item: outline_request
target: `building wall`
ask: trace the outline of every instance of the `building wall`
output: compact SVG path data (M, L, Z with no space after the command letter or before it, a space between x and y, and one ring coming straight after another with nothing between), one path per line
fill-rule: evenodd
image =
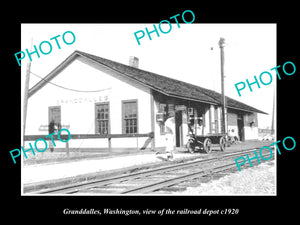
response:
M187 135L188 133L188 123L187 106L182 102L177 102L175 98L173 99L162 99L158 97L158 98L155 99L154 106L154 115L161 112L160 108L160 103L169 104L175 105L174 106L174 110L177 111L176 109L179 105L180 106L181 116L181 120L182 122L181 127L182 131L181 134L182 146L183 146L187 143L188 139ZM163 122L157 121L155 117L155 144L156 148L165 148L166 144L164 129L162 128L163 124ZM174 134L174 147L176 144L176 138ZM175 132L175 122L173 125L173 129Z
M155 143L155 147L160 148L165 148L165 137L161 129L160 123L156 121L156 115L159 111L159 103L165 102L174 104L174 107L181 106L182 116L182 146L187 143L189 130L188 125L189 120L188 115L188 108L192 108L199 111L199 116L203 116L203 134L213 133L217 133L221 132L221 110L219 106L212 106L208 104L192 102L170 97L154 96L153 105L154 113L151 115L151 93L150 89L129 79L106 67L92 62L85 58L79 56L46 85L29 98L28 102L28 106L26 130L26 135L48 135L48 131L47 127L49 123L48 115L49 107L54 106L60 106L61 110L61 122L62 126L68 128L71 134L95 134L95 103L108 102L109 104L110 117L109 124L111 134L122 134L122 101L127 100L137 100L138 106L138 133L148 133L152 131L151 124L151 120L154 119ZM108 148L108 139L88 139L74 140L70 139L69 144L70 148ZM257 119L256 113L248 113L244 115L244 131L246 140L258 138ZM147 137L143 138L116 138L111 140L111 144L112 148L139 148L145 145ZM237 121L237 112L233 110L229 110L227 114L227 120L229 135L238 136ZM90 90L88 91L103 90L95 92L80 92L63 89L51 84L51 83L75 90ZM56 141L58 147L64 147L66 144Z
M244 117L245 135L245 140L258 139L258 128L257 113L246 113Z
M154 105L154 113L156 118L157 113L166 113L166 111L160 109L160 104L165 104L167 109L171 104L173 109L181 112L181 141L182 139L181 147L184 147L189 139L188 134L190 133L189 126L189 118L188 109L193 109L193 115L197 117L201 117L203 118L203 134L208 134L211 126L210 121L210 105L208 104L193 102L186 100L179 99L165 96L157 93L153 95L155 100ZM165 148L166 144L164 131L162 127L164 126L162 121L160 122L155 119L155 144L156 148ZM192 129L196 129L196 125L192 125ZM197 132L202 132L200 128ZM173 129L175 131L175 123ZM197 133L197 135L203 135L201 134ZM176 144L176 139L174 144Z
M238 133L237 116L237 114L236 113L228 112L227 114L227 118L228 128L227 126L228 135L233 136L237 136L237 137L239 136Z
M101 102L109 102L110 114L110 134L122 134L122 100L131 100L136 99L138 103L138 133L147 133L151 132L150 107L150 89L143 86L124 77L117 73L97 64L92 63L79 55L75 60L56 76L51 82L68 88L80 90L104 90L99 92L76 92L59 88L49 83L29 98L28 103L26 134L33 134L48 135L48 130L42 128L48 126L48 106L61 106L61 124L68 128L71 134L95 134L95 104ZM84 139L82 140L69 140L70 147L108 147L108 139ZM146 138L141 138L138 140L130 138L120 138L116 139L112 139L112 147L136 147L137 143L142 146Z
M206 130L207 132L205 133L221 133L222 131L222 125L221 121L222 117L221 113L222 111L220 110L222 110L221 106L214 105L210 105L206 112L208 114L209 112L208 119L209 119L206 124L207 128ZM226 127L226 124L225 125Z
M239 137L238 130L238 124L237 122L238 118L238 114L241 114L243 117L244 129L243 127L244 132L244 136L245 140L258 139L258 128L257 113L253 113L247 112L249 113L243 112L238 112L233 110L229 110L229 112L227 114L228 130L228 134L231 136L235 136Z
M203 108L205 108L204 115L204 121L203 134L207 134L211 132L210 114L211 113L210 110L210 106L208 105Z
M165 148L166 144L165 136L163 132L162 131L163 128L161 128L163 121L157 121L156 116L159 112L160 113L159 105L161 101L160 101L157 99L155 99L154 104L154 111L155 119L154 124L155 124L154 128L155 138L155 147L158 148ZM174 124L174 128L175 130L175 126Z

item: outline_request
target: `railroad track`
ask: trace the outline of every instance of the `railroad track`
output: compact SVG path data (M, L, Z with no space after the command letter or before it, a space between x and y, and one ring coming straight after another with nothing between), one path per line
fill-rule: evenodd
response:
M155 194L155 192L172 188L173 190L185 188L184 183L189 182L195 179L206 179L221 175L225 175L238 170L234 159L240 156L244 156L256 150L255 148L250 150L245 150L233 153L222 154L215 157L201 160L196 160L189 162L174 164L158 168L110 177L98 180L90 181L85 183L75 184L38 191L32 194L76 194L80 195L89 194L131 194ZM243 167L247 167L245 163ZM268 154L262 156L266 156L270 155Z

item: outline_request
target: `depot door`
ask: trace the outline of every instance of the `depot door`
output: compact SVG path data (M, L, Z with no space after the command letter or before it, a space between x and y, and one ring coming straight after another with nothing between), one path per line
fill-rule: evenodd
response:
M182 121L182 111L176 111L175 114L175 141L176 147L181 147L182 145L183 140Z
M242 115L238 115L237 121L238 129L238 133L240 141L244 141L244 124L243 117Z

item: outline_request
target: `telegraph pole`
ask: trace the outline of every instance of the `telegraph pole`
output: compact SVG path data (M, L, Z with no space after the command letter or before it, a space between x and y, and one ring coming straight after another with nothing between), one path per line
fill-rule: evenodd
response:
M25 148L25 141L24 141L26 125L27 112L28 96L29 84L30 78L31 62L32 61L28 60L26 72L25 84L24 93L23 111L23 145ZM31 38L31 51L32 49L32 45L33 41Z
M221 56L221 90L222 98L221 96L222 112L222 125L221 123L222 129L222 133L224 134L226 133L225 122L225 102L224 85L224 55L225 39L221 37L218 44L219 44Z
M274 121L275 107L275 98L276 90L276 86L274 86L273 98L273 102L272 115L271 130L271 134L272 136L275 132L274 125Z

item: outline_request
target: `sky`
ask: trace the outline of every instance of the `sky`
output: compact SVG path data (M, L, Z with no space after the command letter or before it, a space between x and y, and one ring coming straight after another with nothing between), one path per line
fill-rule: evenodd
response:
M158 28L159 21L151 24L111 24L21 24L21 51L30 50L31 38L38 49L40 42L49 41L52 45L52 52L47 55L40 54L40 59L36 54L32 55L31 71L39 76L44 77L76 50L92 54L128 65L130 55L139 57L139 68L145 70L220 92L221 92L220 51L218 44L221 37L225 38L225 46L224 50L225 56L225 95L268 113L269 115L258 114L258 123L260 128L270 127L271 123L273 104L273 97L276 86L275 71L269 70L276 66L276 24L209 24L193 23L189 24L181 23L179 29L176 23L172 23L172 30L168 33L164 34L159 31L159 38L155 32L151 34L152 41L148 38L147 33L141 40L139 45L135 38L134 33L142 29L146 34L145 27L152 31L154 23ZM266 70L273 75L273 82L267 86L260 84L261 88L252 84L253 92L246 87L239 96L234 85L239 82L253 82L255 75L259 80L259 75ZM61 38L66 31L71 31L75 34L76 40L72 45L66 45ZM22 94L24 89L27 60L28 62L28 55L22 62L21 70L22 82ZM30 88L41 79L31 74L30 79ZM49 39L58 35L61 49L58 49L55 40ZM168 31L167 27L161 28ZM48 46L44 46L46 52ZM71 37L66 35L66 39ZM262 79L268 81L268 78Z

